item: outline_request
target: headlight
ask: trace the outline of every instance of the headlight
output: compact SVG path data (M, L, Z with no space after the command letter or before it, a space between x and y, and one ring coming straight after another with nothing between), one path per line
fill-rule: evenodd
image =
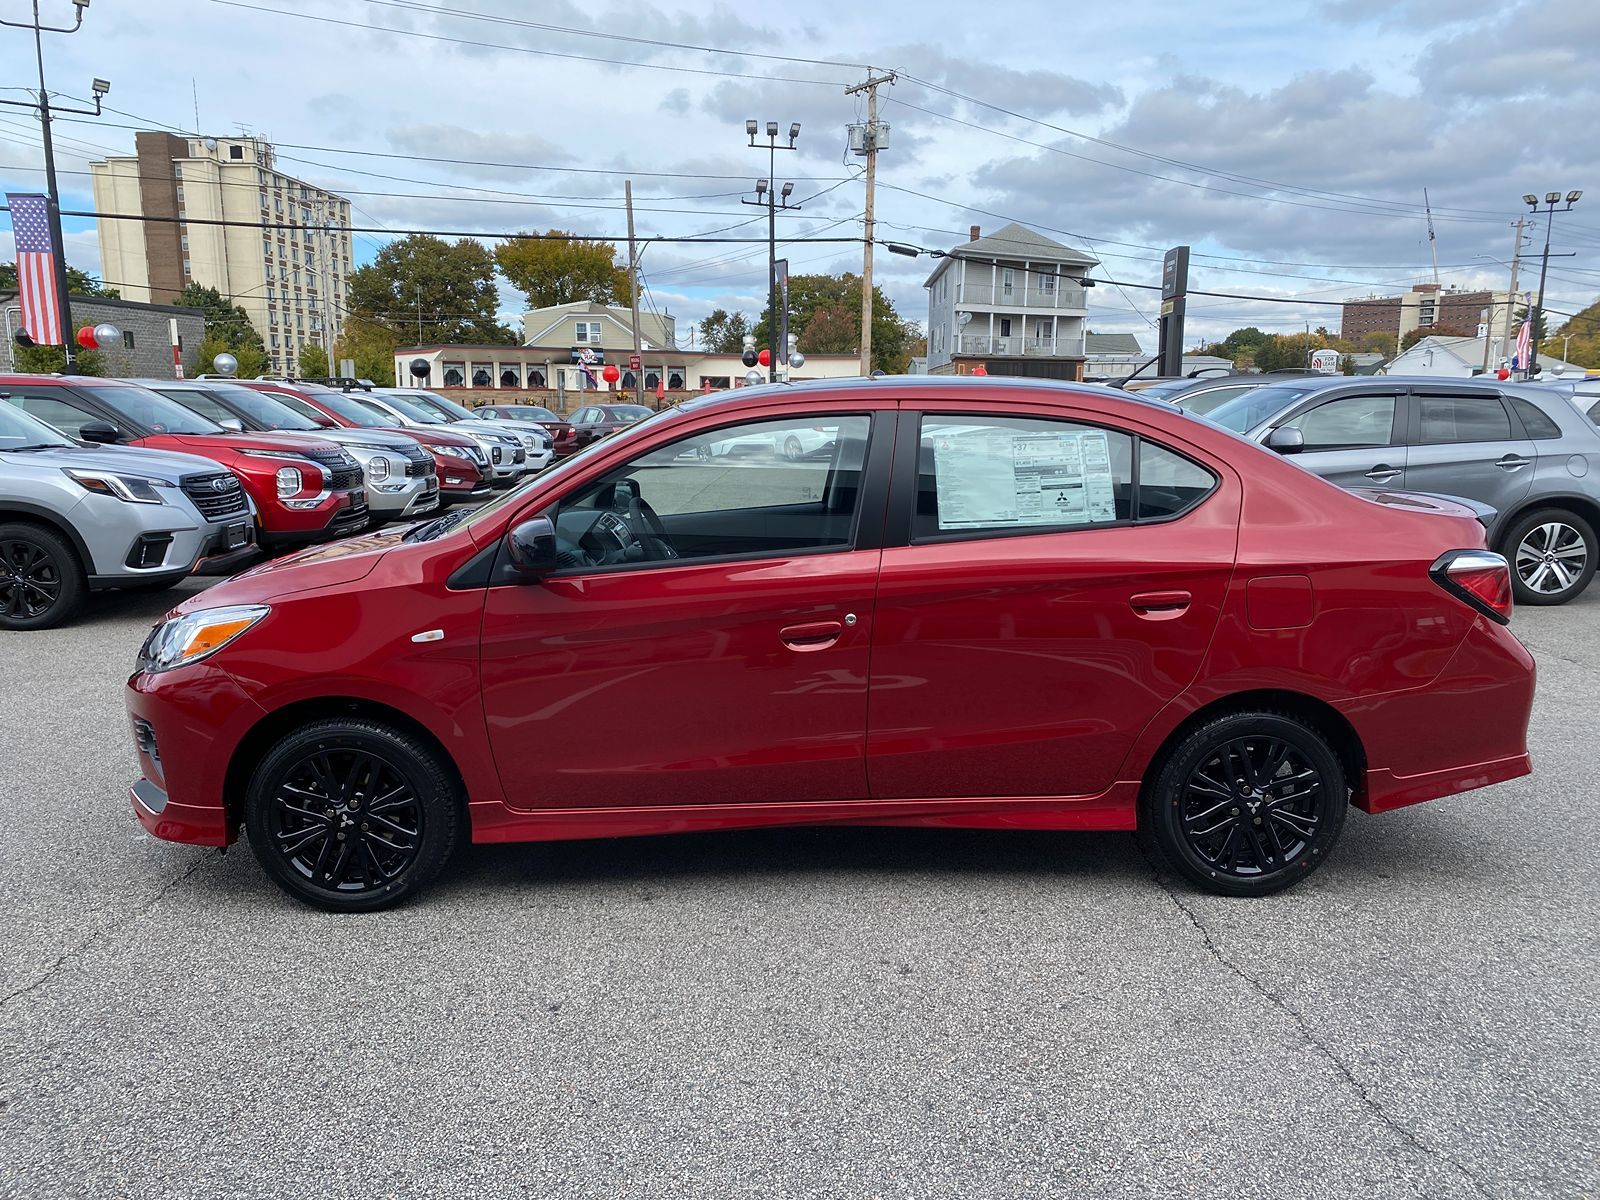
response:
M173 486L165 481L136 476L124 475L108 472L61 468L63 473L90 492L111 496L128 503L161 504L165 501L156 491L156 487Z
M386 481L392 472L391 460L382 454L372 456L367 465L370 480L376 483Z
M424 448L433 453L446 455L464 459L470 459L468 451L460 447L432 444L424 444Z
M219 650L267 615L270 607L263 605L241 605L204 610L170 619L157 626L140 652L140 668L146 671L157 672L197 662Z
M299 493L303 488L302 474L296 467L282 467L276 473L277 494L280 498L293 496Z

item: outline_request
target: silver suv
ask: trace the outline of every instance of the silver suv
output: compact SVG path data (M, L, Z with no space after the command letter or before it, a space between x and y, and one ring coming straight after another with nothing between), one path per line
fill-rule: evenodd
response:
M1471 379L1383 376L1360 378L1300 378L1253 389L1213 409L1204 417L1286 455L1315 473L1345 487L1426 492L1463 497L1493 507L1494 515L1486 517L1489 545L1511 560L1516 601L1533 605L1564 604L1579 595L1593 578L1600 555L1600 431L1570 400L1551 387Z
M82 445L13 406L0 403L0 630L36 630L61 624L75 615L90 590L115 588L149 590L165 588L193 573L227 573L255 552L253 511L237 477L210 460L185 454L135 448Z

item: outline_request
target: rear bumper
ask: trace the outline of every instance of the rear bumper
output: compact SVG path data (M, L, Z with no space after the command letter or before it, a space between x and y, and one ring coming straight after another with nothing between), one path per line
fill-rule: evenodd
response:
M1412 776L1398 776L1386 769L1367 770L1366 787L1357 797L1357 805L1369 813L1378 813L1518 778L1531 773L1531 761L1527 753L1488 762L1459 766Z

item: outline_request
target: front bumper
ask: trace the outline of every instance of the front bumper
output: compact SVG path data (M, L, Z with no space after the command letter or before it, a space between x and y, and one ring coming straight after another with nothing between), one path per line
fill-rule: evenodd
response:
M440 498L439 482L436 475L404 478L400 490L388 491L389 484L371 485L367 490L367 500L372 520L382 522L422 516L439 508Z
M364 487L332 493L314 508L301 510L291 509L275 503L270 511L258 514L258 537L262 545L278 548L340 537L361 531L366 525L370 515Z

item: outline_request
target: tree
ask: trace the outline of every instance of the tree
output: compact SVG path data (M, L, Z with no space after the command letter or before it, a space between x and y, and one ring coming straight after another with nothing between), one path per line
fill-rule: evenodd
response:
M335 347L336 357L342 360L347 358L354 361L356 377L370 379L380 386L395 386L394 354L400 343L394 331L381 323L358 317L352 316L346 322Z
M98 278L78 268L68 265L65 270L69 295L109 299L120 299L120 293L117 289L105 286ZM0 290L17 290L17 270L14 262L0 264Z
M807 354L846 354L859 352L860 330L859 310L852 310L836 304L816 309L798 339L798 349Z
M23 347L17 344L13 349L17 372L32 374L47 374L64 372L66 368L66 357L64 348L60 346L37 346ZM103 376L107 374L104 356L97 350L79 348L76 353L75 373L87 376Z
M494 282L494 258L484 244L466 237L452 243L429 235L410 235L387 243L369 264L351 272L348 282L348 313L393 330L397 339L444 343L515 345L520 339L496 319L499 297Z
M1561 358L1578 365L1593 368L1600 367L1600 299L1570 318L1549 338L1541 346L1541 355Z
M1401 351L1408 350L1426 337L1476 337L1474 332L1447 325L1435 325L1424 327L1419 327L1405 334L1400 341Z
M262 337L252 324L247 313L230 298L223 297L217 289L190 282L176 300L179 305L200 309L204 317L206 335L196 355L198 371L210 371L216 354L224 352L231 353L239 360L238 375L247 379L266 370L267 358Z
M861 307L861 278L852 272L840 275L812 274L791 276L789 286L789 331L804 339L808 327L820 309L841 308L855 314L856 332L843 350L831 351L838 354L859 351L859 323ZM902 370L909 356L907 346L918 332L915 326L901 318L879 287L873 289L872 327L872 368L888 371ZM765 313L753 331L758 347L767 345L768 317Z
M328 377L332 374L326 353L320 344L305 341L301 347L298 357L298 372L301 377L308 378Z
M1396 353L1397 338L1395 334L1385 331L1375 331L1367 334L1362 337L1359 344L1359 349L1364 352L1381 354L1385 356L1392 356Z
M539 308L584 301L623 305L631 304L631 290L627 270L616 262L617 248L609 242L583 239L559 230L548 230L545 239L524 235L503 242L495 248L494 259L502 274L527 297L530 307Z
M1256 327L1245 327L1235 330L1222 340L1202 348L1204 353L1235 360L1250 356L1256 347L1266 342L1272 336Z
M742 350L743 338L751 332L748 320L743 313L729 313L719 308L714 310L699 323L699 339L703 350L708 353L727 354L737 354Z
M1548 313L1542 307L1538 313L1537 319L1534 320L1532 334L1534 339L1542 342L1548 335L1547 325L1548 321ZM1517 307L1513 320L1513 338L1527 320L1529 315L1529 306L1523 305Z

